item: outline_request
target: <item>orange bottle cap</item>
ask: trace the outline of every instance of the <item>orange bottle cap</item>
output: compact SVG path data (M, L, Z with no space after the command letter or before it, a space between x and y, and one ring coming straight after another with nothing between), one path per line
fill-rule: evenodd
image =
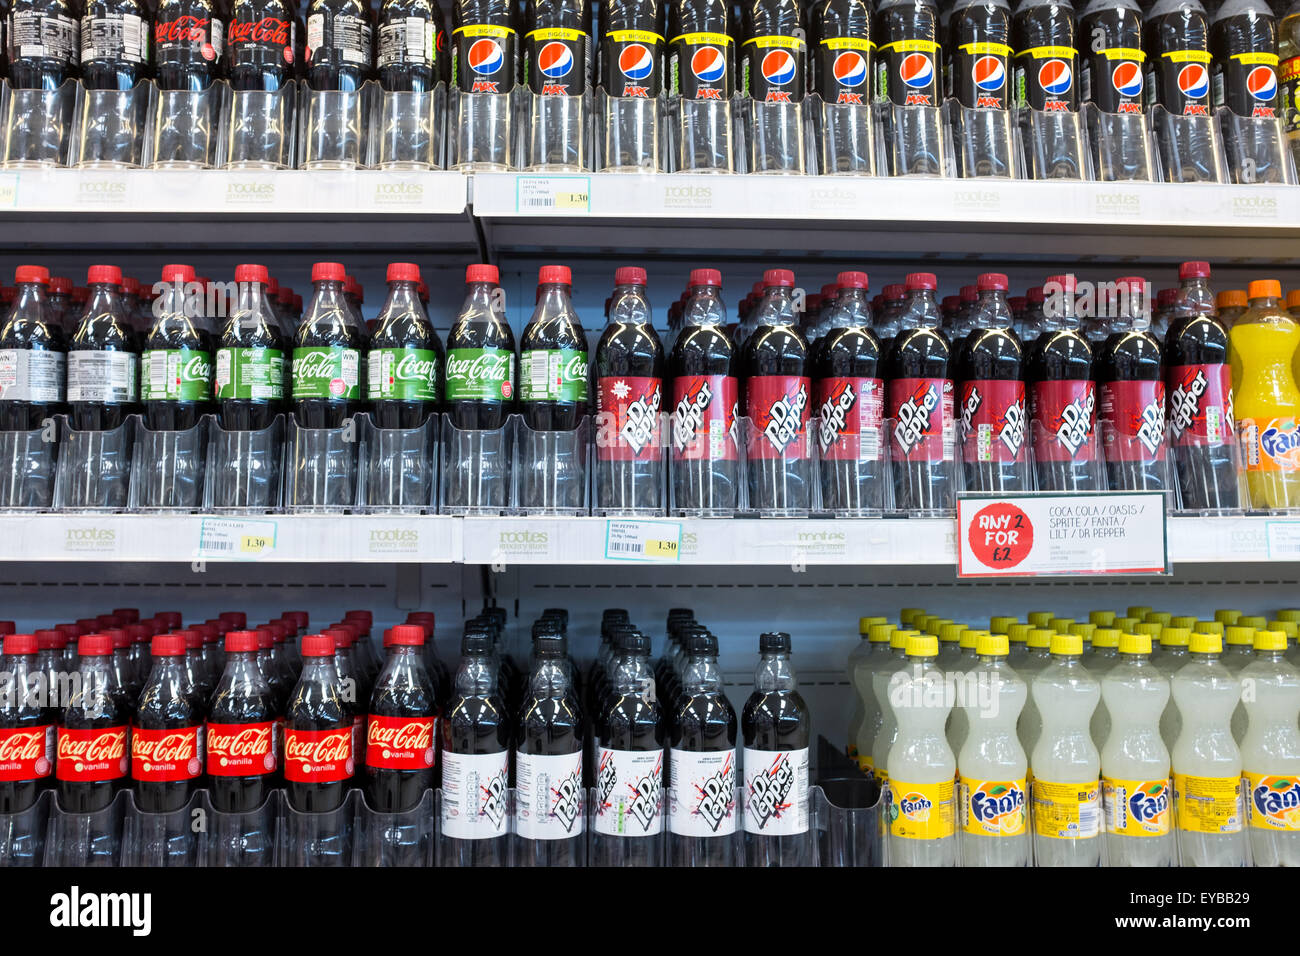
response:
M1248 304L1248 299L1244 290L1223 290L1218 293L1216 297L1216 306L1221 309L1231 307L1246 307Z
M1249 299L1266 298L1281 298L1281 286L1279 281L1275 280L1255 280L1250 283L1248 289Z

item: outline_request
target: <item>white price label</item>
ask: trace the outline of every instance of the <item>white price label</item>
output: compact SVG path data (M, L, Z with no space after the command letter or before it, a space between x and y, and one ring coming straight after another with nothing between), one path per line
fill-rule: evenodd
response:
M245 560L256 560L266 556L275 550L277 526L275 521L252 521L204 518L200 526L198 556Z
M1034 495L1012 496L960 495L958 499L958 577L1022 577L1089 574L1165 574L1169 573L1166 522L1166 496L1160 492L1121 492L1080 495Z
M586 213L590 211L590 177L578 176L560 176L540 177L520 176L516 181L516 212L577 212Z
M1266 526L1267 534L1268 556L1270 560L1279 559L1294 559L1300 555L1300 522L1294 521L1267 521Z
M619 520L611 520L607 522L605 557L612 560L632 560L674 563L679 561L681 546L682 522Z

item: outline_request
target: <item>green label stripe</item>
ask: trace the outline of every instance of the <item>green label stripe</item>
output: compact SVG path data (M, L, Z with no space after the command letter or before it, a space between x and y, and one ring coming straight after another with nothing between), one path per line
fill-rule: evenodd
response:
M142 354L142 401L177 401L190 402L207 400L212 394L213 362L211 354L202 351L186 349L170 350L148 350Z
M360 354L357 350L340 346L296 347L293 352L292 369L292 400L308 398L343 399L357 400L361 398L360 377Z
M230 399L281 400L284 396L284 357L282 351L274 349L256 348L239 349L223 348L218 350L214 382L216 396L219 400Z
M371 400L405 400L435 402L441 397L439 357L435 351L418 349L372 349L367 356L368 376L368 395Z
M502 401L514 398L514 351L492 348L449 349L446 359L446 391L448 401L478 400L483 401Z
M584 351L561 349L557 350L532 350L521 353L521 401L555 401L578 402L586 401L588 394L587 371L587 356Z

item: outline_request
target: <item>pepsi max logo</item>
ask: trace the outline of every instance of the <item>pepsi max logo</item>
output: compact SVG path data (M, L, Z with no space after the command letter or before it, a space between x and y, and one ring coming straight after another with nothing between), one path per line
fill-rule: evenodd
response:
M797 64L794 56L788 50L772 50L764 56L761 65L761 71L764 78L769 84L779 86L790 83L795 78Z
M545 44L540 50L537 56L538 69L546 78L556 79L566 76L573 69L574 59L572 51L563 43L551 41Z
M1178 73L1178 86L1183 95L1190 99L1201 99L1207 96L1209 91L1209 79L1208 72L1202 63L1193 63L1185 66Z
M625 47L620 53L618 63L620 71L628 78L634 80L644 80L653 73L655 64L654 57L650 49L640 43L633 43Z
M698 49L692 54L690 65L693 73L698 80L709 83L720 81L725 76L727 64L725 54L718 47L706 46Z
M1136 97L1140 95L1143 87L1143 75L1139 64L1133 61L1122 61L1116 65L1111 74L1111 81L1114 88L1122 97Z
M1072 68L1065 60L1053 59L1047 61L1039 68L1037 81L1046 94L1053 96L1063 96L1071 90L1073 79Z
M901 60L899 67L900 80L909 87L916 89L928 88L933 84L935 76L933 62L927 54L921 53L910 53Z
M867 64L865 58L859 53L855 51L846 51L840 53L836 58L833 65L833 74L837 83L844 86L853 87L860 86L867 78Z
M997 56L985 55L976 59L972 67L972 78L977 88L986 92L995 92L1003 88L1006 78L1006 71L1004 61Z
M1277 93L1277 75L1271 67L1265 66L1256 66L1247 76L1246 85L1248 91L1253 98L1263 101L1270 101L1274 99Z
M470 67L474 72L485 75L493 74L500 70L504 62L504 54L500 46L495 40L488 38L480 38L471 45L467 53L467 60Z

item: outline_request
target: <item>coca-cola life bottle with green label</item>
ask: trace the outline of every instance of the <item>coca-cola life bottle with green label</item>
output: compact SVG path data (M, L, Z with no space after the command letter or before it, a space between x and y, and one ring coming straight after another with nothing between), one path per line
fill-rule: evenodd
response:
M504 297L500 288L498 267L485 264L472 264L466 268L466 297L448 335L445 374L447 410L453 425L462 430L492 430L502 426L513 409L516 395L514 336L504 313Z
M419 266L408 263L392 263L387 268L388 296L370 341L367 363L368 395L378 427L388 429L408 429L420 427L439 408L442 398L443 347L418 296Z

